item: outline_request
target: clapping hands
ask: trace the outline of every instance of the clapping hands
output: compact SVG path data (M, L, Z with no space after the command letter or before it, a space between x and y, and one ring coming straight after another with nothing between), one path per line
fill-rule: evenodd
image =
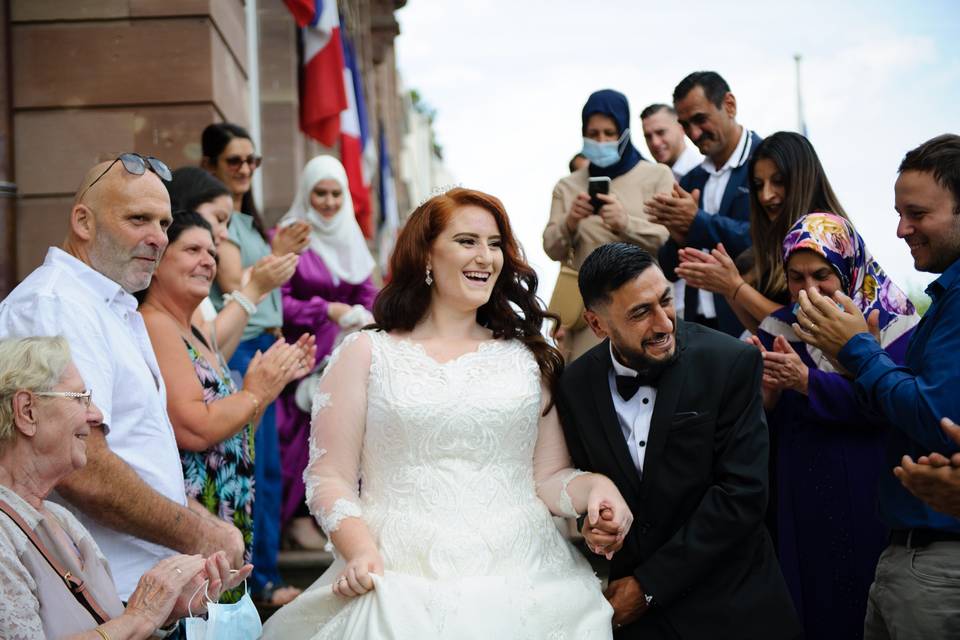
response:
M907 490L937 511L956 517L960 517L960 452L948 457L935 452L925 456L920 456L915 463L910 456L903 456L900 466L896 467L893 472ZM941 427L947 437L960 446L960 427L948 418L942 418Z

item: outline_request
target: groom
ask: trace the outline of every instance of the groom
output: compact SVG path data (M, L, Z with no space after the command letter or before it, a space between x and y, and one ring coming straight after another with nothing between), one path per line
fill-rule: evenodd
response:
M579 284L590 328L604 341L569 365L561 380L558 404L570 452L578 468L605 474L616 483L635 516L633 526L611 563L607 597L613 607L616 638L659 639L787 640L800 637L799 625L763 521L767 500L769 446L760 388L762 361L758 350L735 339L699 325L676 320L671 286L650 254L634 245L615 243L598 247L581 266Z

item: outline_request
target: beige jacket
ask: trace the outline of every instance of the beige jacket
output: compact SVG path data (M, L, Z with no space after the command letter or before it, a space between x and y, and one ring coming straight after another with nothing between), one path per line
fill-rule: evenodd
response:
M674 183L673 173L666 165L641 161L630 171L612 180L611 191L620 201L628 215L628 225L622 233L616 233L605 226L599 216L590 216L582 220L573 234L569 232L565 219L573 201L579 193L586 193L588 189L588 168L583 168L560 180L554 188L549 222L543 233L543 245L545 253L555 261L565 262L573 248L572 268L577 269L592 251L603 244L621 241L636 244L655 255L668 236L667 228L651 222L643 211L643 203L657 193L670 193Z

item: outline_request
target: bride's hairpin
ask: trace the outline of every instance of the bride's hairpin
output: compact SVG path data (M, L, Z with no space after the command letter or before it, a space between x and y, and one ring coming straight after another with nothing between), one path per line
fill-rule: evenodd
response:
M427 196L418 203L417 208L422 206L431 199L437 196L443 195L454 189L463 187L462 183L450 183L448 184L440 185L433 188Z

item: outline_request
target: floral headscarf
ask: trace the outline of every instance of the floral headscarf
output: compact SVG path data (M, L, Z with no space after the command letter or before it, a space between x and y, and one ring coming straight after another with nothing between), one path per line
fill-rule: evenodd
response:
M785 266L793 253L799 250L813 251L827 261L839 277L842 289L866 317L874 310L879 310L879 325L881 333L881 346L885 347L900 337L919 322L919 316L906 294L886 274L866 247L862 238L853 228L849 221L834 214L817 212L802 216L788 231L783 242L783 261ZM792 307L786 306L774 312L761 326L772 333L784 335L791 342L799 342L790 325L797 320ZM812 357L826 370L833 369L814 348L808 347Z

